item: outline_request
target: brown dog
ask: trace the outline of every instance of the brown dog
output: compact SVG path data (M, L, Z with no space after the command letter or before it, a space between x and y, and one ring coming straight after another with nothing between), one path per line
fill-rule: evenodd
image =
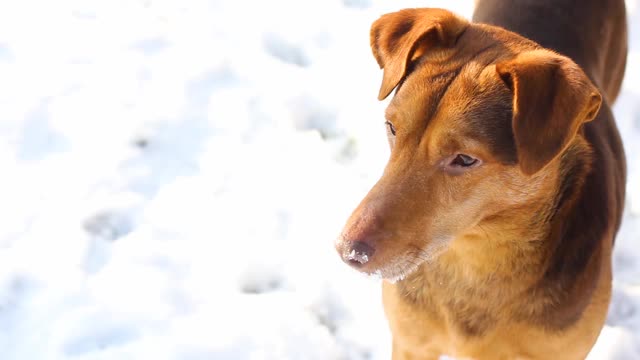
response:
M613 240L620 223L624 199L625 169L623 149L609 106L618 94L626 60L626 28L624 0L479 0L473 24L442 9L408 9L382 16L371 28L372 52L384 72L379 100L397 90L386 112L391 157L381 178L351 215L336 246L344 261L363 272L380 274L384 278L383 299L393 338L393 359L435 359L444 354L466 359L584 359L595 342L606 318L611 288L611 253Z

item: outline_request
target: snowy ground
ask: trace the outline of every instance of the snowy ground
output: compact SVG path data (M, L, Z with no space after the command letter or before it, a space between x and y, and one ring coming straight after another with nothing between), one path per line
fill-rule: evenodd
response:
M379 300L379 283L365 279L340 263L331 246L349 212L378 176L387 157L381 104L375 101L381 75L368 49L369 25L379 14L404 7L442 6L470 17L471 1L283 0L245 2L228 0L156 1L39 1L0 1L0 219L0 359L5 360L94 359L217 359L221 360L332 359L388 359L389 339ZM627 214L616 244L614 299L609 319L591 359L640 359L640 66L640 0L629 0L631 47L626 82L615 111L628 153L629 175Z

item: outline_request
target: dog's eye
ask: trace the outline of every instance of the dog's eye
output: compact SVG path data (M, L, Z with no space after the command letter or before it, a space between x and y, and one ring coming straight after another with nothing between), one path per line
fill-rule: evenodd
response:
M451 161L450 166L459 167L470 167L477 164L478 163L478 159L476 159L470 156L463 154L459 154Z
M388 129L391 133L391 134L395 136L396 134L396 130L394 126L391 122L387 121L384 123L387 125Z

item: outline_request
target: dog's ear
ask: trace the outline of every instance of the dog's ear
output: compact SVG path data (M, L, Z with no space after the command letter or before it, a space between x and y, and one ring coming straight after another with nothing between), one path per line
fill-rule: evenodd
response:
M383 79L378 98L383 101L390 93L400 82L406 74L410 61L431 48L440 47L450 47L454 45L458 37L469 25L467 21L446 10L426 8L422 9L407 9L384 15L373 23L370 33L370 43L374 57L383 71Z
M570 59L547 50L534 50L517 55L512 59L496 64L496 71L513 94L513 116L512 125L519 165L523 173L530 175L537 172L550 162L569 145L583 123L593 120L599 110L602 99L600 93L577 64Z

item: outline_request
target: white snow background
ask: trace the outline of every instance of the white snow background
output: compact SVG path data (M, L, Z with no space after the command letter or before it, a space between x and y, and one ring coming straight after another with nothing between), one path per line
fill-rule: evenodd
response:
M369 51L368 34L371 22L383 13L406 7L445 7L468 17L472 14L472 1L292 0L248 1L218 0L0 1L0 292L0 360L132 359L231 360L330 359L389 359L389 335L381 308L379 282L364 278L340 262L332 245L349 213L381 173L388 155L383 122L384 104L375 99L382 75ZM590 359L640 359L640 0L628 0L631 48L624 89L614 109L625 142L629 171L627 212L616 243L614 296L608 321Z

